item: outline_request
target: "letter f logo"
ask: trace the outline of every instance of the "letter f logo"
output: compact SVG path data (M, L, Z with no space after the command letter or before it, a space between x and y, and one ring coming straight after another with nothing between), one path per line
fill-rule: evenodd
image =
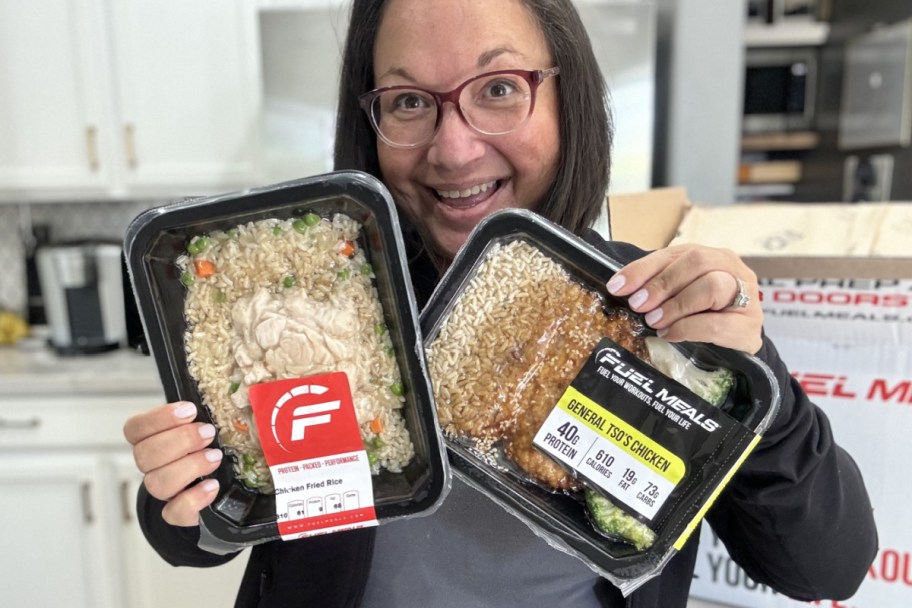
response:
M299 406L292 411L292 417L290 438L292 442L304 440L305 431L308 426L312 426L329 423L331 419L331 412L340 408L341 400L334 400L321 403ZM323 395L330 389L320 385L312 385L308 384L295 387L281 396L276 402L272 413L271 424L274 439L279 446L288 451L282 443L278 435L276 423L281 408L293 398L305 394Z

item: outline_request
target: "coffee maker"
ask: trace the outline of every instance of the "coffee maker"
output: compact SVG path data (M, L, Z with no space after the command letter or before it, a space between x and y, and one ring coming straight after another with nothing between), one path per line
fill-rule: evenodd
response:
M126 342L122 249L119 244L88 240L84 241L45 245L37 250L36 261L50 334L49 342L59 354L67 355L105 352L122 346Z

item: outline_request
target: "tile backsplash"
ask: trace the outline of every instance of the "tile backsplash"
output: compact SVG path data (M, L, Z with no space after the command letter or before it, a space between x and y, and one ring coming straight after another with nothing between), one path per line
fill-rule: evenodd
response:
M33 225L48 225L51 242L88 238L108 239L121 241L128 225L143 210L156 206L161 202L132 201L106 202L83 202L0 205L0 308L6 308L22 314L26 312L27 294L25 263L26 241Z
M24 255L24 245L21 237L20 216L20 208L13 205L0 205L0 308L7 308L19 313L25 313L26 293Z

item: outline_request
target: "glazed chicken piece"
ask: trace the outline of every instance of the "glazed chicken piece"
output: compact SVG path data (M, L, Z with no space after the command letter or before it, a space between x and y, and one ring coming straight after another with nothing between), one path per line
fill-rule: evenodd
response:
M514 423L505 435L504 448L506 456L539 483L552 489L571 491L580 489L580 482L556 462L533 446L532 440L573 378L577 375L590 354L602 337L609 337L641 358L647 357L645 341L636 335L637 327L632 317L620 312L601 314L601 301L594 295L576 286L577 301L555 327L549 327L548 338L535 344L536 356L542 360L542 366L534 366L528 378L524 378L520 389L514 393L515 401L510 406L515 414Z

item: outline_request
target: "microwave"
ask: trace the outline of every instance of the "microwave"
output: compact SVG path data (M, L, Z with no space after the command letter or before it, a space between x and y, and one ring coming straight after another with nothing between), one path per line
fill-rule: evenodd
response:
M745 55L743 130L747 133L779 132L809 130L814 128L814 122L817 75L817 56L814 48L748 48Z

